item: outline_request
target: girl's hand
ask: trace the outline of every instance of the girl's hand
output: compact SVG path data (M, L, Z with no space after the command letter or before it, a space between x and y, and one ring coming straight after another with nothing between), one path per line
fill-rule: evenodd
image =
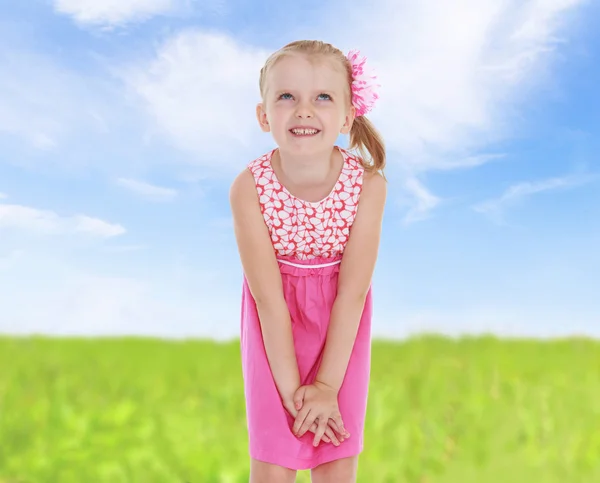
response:
M302 437L316 422L317 426L313 443L314 446L318 446L319 442L327 431L332 426L342 438L346 438L350 436L344 426L339 409L336 390L316 380L313 384L300 387L294 395L294 402L297 407L301 407L296 417L293 427L293 433L298 437Z
M330 425L326 428L325 433L322 438L323 441L327 443L332 442L335 446L339 446L344 440L343 437L334 433L335 426L333 422L334 421L330 421ZM295 403L291 401L286 403L284 401L284 406L288 412L294 419L297 417L298 411L302 406L302 401ZM309 429L313 433L317 432L318 426L316 423L313 423Z

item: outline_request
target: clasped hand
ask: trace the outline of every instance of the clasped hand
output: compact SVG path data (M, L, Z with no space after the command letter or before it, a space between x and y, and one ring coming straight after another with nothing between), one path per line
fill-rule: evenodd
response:
M345 429L338 405L337 392L331 387L316 380L313 384L301 386L296 390L293 398L294 408L297 412L294 423L291 431L299 438L309 431L314 432L313 446L318 446L320 440L330 441L337 446L350 436L349 432Z

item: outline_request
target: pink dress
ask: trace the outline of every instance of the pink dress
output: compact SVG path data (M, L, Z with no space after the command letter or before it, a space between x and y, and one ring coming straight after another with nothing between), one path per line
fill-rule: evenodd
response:
M248 166L255 179L264 220L269 230L282 277L284 294L290 313L295 348L302 385L313 382L319 367L325 342L332 306L336 297L339 265L356 213L362 185L364 170L358 158L342 148L338 148L345 159L342 172L332 192L320 202L308 202L296 198L279 183L270 163L274 150L251 162ZM355 343L338 399L342 417L351 437L336 447L331 443L322 442L315 448L312 443L315 434L309 431L300 439L292 434L293 419L284 408L273 378L264 347L258 314L246 279L244 278L242 297L241 326L241 349L250 455L254 459L298 470L310 469L330 461L359 454L363 448L363 432L367 402L370 368L372 298L369 290Z

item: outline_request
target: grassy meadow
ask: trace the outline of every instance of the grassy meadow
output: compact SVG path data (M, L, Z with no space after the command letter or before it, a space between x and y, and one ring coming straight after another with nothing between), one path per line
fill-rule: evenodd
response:
M0 483L247 483L249 467L239 349L239 343L182 342L147 339L61 339L0 337ZM399 343L375 341L366 433L366 448L360 460L359 483L585 483L600 482L600 342L573 339L553 342L499 340L492 338L445 339L438 337L422 337ZM309 482L309 472L299 472L298 482Z

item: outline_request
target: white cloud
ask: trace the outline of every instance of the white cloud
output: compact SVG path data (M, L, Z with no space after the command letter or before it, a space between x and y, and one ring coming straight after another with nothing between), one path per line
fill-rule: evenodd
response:
M81 24L104 25L121 25L127 23L146 20L154 16L171 12L178 6L182 4L181 0L64 0L54 0L54 6L57 12L72 16L75 21Z
M463 0L456 2L429 0L417 2L382 0L371 8L354 10L353 16L362 18L350 37L340 31L337 36L346 44L353 45L358 35L362 48L380 73L382 84L382 99L374 114L377 123L386 133L389 147L406 155L411 154L422 162L438 164L440 155L449 160L486 146L491 139L511 134L504 122L508 120L515 103L519 101L523 87L543 81L544 67L551 59L551 54L558 43L557 36L563 26L560 21L569 9L584 2L578 0L564 1L525 1Z
M177 196L178 192L173 189L161 187L141 181L124 178L120 178L116 181L118 185L137 194L147 198L159 201L166 201L171 200Z
M438 158L431 159L427 165L423 166L414 166L416 172L420 170L420 169L444 171L474 168L505 157L505 154L488 154L486 155L475 155L454 159L452 157L448 159Z
M80 233L97 237L108 238L121 235L126 231L121 225L109 223L99 219L83 215L77 215L69 217L63 217L52 211L39 209L13 204L0 204L0 229L15 228L45 234L73 234Z
M126 83L142 100L144 107L163 133L179 148L193 152L189 162L224 172L243 165L259 143L256 138L261 134L255 119L255 105L259 102L258 77L261 66L268 55L266 51L239 43L224 34L207 33L199 31L185 31L173 37L160 47L154 60L131 68L124 68L120 73ZM268 136L264 135L265 143L272 142Z
M407 1L377 0L370 6L358 3L345 10L347 16L337 29L319 22L308 28L300 27L294 37L320 38L326 25L329 39L344 50L360 47L379 74L382 85L381 99L371 118L384 134L392 167L400 165L409 178L423 171L472 168L500 158L503 154L486 152L491 143L510 136L516 125L513 117L524 97L531 97L531 90L543 82L554 53L560 43L567 12L581 4L583 0L504 2L492 0L464 0L449 3L439 0ZM121 73L134 92L138 94L164 134L178 147L195 153L191 162L223 170L241 166L251 152L260 153L262 139L265 146L273 141L257 129L254 108L259 96L257 84L259 70L270 51L235 41L226 35L190 30L174 36L159 48L154 60ZM408 189L417 195L414 212L423 214L437 206L435 195L423 204L422 189L416 189L413 181L408 181ZM323 8L338 12L338 4ZM342 26L350 23L355 26L350 32ZM329 19L325 10L321 18Z
M440 170L474 167L498 159L503 154L488 151L492 143L508 138L519 128L519 106L536 95L536 88L548 80L554 56L569 32L570 11L583 4L584 0L530 1L463 0L452 2L440 0L407 1L379 0L368 6L358 3L347 10L349 16L343 24L353 24L351 32L341 28L329 34L333 42L348 49L359 47L379 73L382 86L380 101L371 118L384 135L390 154L390 161L401 165L403 175L410 177L431 169ZM424 209L432 209L438 204L431 203L425 208L419 190L411 189L416 196L413 210L424 215ZM302 34L306 37L319 36L320 25Z
M73 217L65 220L67 226L71 225L74 232L84 233L104 238L108 238L118 236L126 232L125 228L118 224L113 224L99 219L81 215L77 215Z
M476 153L480 149L485 149L489 142L510 134L510 116L524 89L543 81L544 69L560 41L556 38L563 26L560 21L568 10L580 4L584 0L568 0L557 2L504 2L468 0L451 3L435 0L417 2L380 0L367 8L362 5L348 9L348 20L360 19L350 34L344 29L330 31L330 36L338 46L352 48L360 41L361 48L379 73L382 84L382 99L371 117L385 134L387 146L399 155L399 162L414 169L446 169L475 166L495 159L500 155ZM180 147L203 154L212 153L204 146L206 139L225 140L244 147L260 134L254 118L254 107L258 99L258 71L271 51L240 43L226 35L198 30L189 30L173 36L159 48L154 60L121 72L127 83L144 101L149 111L170 138ZM317 23L312 29L303 29L304 37L318 37L323 25Z
M441 203L441 199L429 192L423 184L414 176L405 178L404 187L408 194L412 195L413 199L407 203L411 206L404 218L404 223L407 224L428 219L432 210Z
M499 223L503 222L502 216L505 209L509 206L514 205L524 198L537 194L549 191L553 191L572 188L590 182L597 177L593 175L580 175L579 174L528 182L523 182L512 185L498 198L485 201L473 206L474 211L487 215Z
M4 193L0 192L0 199L7 199L8 197L9 196Z

